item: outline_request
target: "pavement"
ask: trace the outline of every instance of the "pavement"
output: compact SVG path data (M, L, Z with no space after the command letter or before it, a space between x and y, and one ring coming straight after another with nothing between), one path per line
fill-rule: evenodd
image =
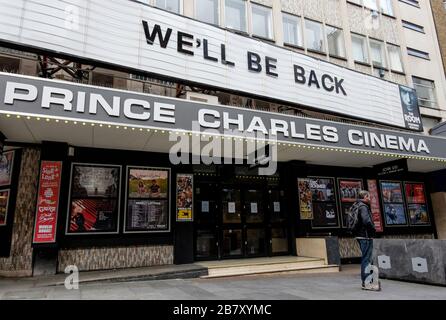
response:
M64 286L31 278L25 279L0 279L0 299L13 299L102 300L244 300L347 300L355 300L446 300L446 288L442 287L395 281L382 279L382 292L370 292L360 290L359 269L357 265L343 266L341 273L301 274L271 274L226 278L204 279L183 279L122 281L114 282L108 281L79 283L79 289L67 290Z

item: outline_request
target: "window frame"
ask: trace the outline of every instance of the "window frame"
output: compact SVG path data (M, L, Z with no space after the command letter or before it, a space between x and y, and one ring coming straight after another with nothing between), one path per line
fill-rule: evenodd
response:
M345 37L345 33L343 28L340 28L332 25L326 24L324 27L324 31L326 40L327 52L328 53L330 57L346 59L347 57L347 51ZM342 35L343 51L343 55L339 55L331 53L330 50L328 34L328 28L331 28L336 29L341 31Z
M352 32L351 34L352 46L352 58L355 63L362 64L371 65L370 60L371 59L369 49L367 38L365 35L363 35L356 33ZM365 47L365 52L363 50L363 54L365 53L365 55L366 61L357 60L354 56L353 49L353 37L359 38L363 39L363 43Z
M271 7L266 6L262 4L252 2L248 2L250 3L250 32L251 36L257 38L266 40L274 42L275 41L274 22L273 8ZM270 23L270 27L268 31L270 32L270 37L256 34L254 32L254 8L260 8L264 10L268 10L269 12Z
M167 9L167 8L160 7L157 5L157 1L159 0L154 0L154 4L153 5L157 8L162 9L160 10L165 10L169 12L182 15L183 13L184 5L183 1L185 0L178 0L179 4L178 6L179 12L172 11ZM164 2L167 2L169 0L164 0Z
M323 23L316 20L311 19L307 18L304 18L304 30L303 28L304 34L304 40L305 40L304 44L307 51L322 54L327 54L327 42L325 29ZM321 33L320 37L322 40L322 50L315 49L309 46L308 44L309 38L307 34L307 22L314 24L320 25L320 29Z
M223 0L222 8L224 13L224 17L222 17L222 23L224 27L225 28L229 30L233 31L237 33L248 34L249 23L248 14L248 1L246 0L237 0L244 3L244 30L241 30L230 27L228 27L226 18L227 16L227 7L226 5L228 0ZM230 0L233 1L238 1L236 0Z
M283 29L285 28L285 24L284 21L286 17L288 17L296 19L298 29L297 32L297 44L295 44L285 41L285 30L283 30L283 41L285 46L291 46L301 48L303 49L305 47L303 30L302 25L303 17L289 13L285 12L282 12L282 19Z
M221 22L221 11L220 0L193 0L194 2L194 10L193 8L194 14L194 18L198 21L212 25L216 26L220 26ZM205 21L199 18L197 8L199 7L197 4L198 1L215 1L216 3L216 9L217 11L215 15L218 21L214 22Z

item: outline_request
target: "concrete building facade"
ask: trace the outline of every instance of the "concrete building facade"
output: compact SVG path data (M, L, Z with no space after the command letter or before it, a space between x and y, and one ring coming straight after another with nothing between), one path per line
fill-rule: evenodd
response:
M360 188L374 192L374 218L383 238L433 239L444 235L444 198L446 186L439 171L446 169L445 139L431 136L430 129L446 119L446 83L433 15L429 1L403 0L111 0L106 3L96 0L71 1L53 0L44 4L31 0L0 2L0 131L6 136L0 178L0 275L28 275L63 271L72 264L83 270L97 270L236 258L264 257L312 252L312 239L319 237L316 247L334 251L338 258L350 259L359 257L358 245L345 228L345 217ZM217 155L237 162L173 164L171 156L174 143L171 136L204 139L190 144L201 146L209 136L191 127L197 122L200 129L213 129L221 145L228 140L242 150L242 155ZM248 133L256 131L279 138L275 140L255 138L255 142L277 147L277 171L269 176L260 174L259 163L248 163L250 136L231 135L226 131L235 127ZM42 184L46 172L57 172L49 192ZM420 131L409 122L417 118L418 108L423 124ZM405 111L411 105L409 120Z

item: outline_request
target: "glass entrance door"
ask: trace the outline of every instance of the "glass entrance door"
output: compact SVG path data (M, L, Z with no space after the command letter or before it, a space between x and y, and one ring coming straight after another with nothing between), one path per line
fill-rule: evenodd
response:
M195 195L195 260L206 260L231 259L249 257L262 257L276 255L289 254L289 237L287 211L284 191L277 186L268 186L262 183L257 185L238 183L224 184L217 182L211 183L202 181L201 185L198 181Z
M264 191L260 189L244 189L243 196L244 223L245 237L245 256L267 256L266 228L265 223L265 202Z

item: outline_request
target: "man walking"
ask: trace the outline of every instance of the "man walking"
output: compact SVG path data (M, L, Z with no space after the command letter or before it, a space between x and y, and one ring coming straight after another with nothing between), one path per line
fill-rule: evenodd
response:
M380 283L366 283L366 279L372 273L367 270L372 263L373 242L373 238L375 235L376 230L373 221L371 211L368 205L370 202L370 195L368 191L363 190L359 192L359 198L355 203L352 208L354 208L357 218L356 226L354 231L362 253L361 262L361 271L362 289L376 291L380 291Z

